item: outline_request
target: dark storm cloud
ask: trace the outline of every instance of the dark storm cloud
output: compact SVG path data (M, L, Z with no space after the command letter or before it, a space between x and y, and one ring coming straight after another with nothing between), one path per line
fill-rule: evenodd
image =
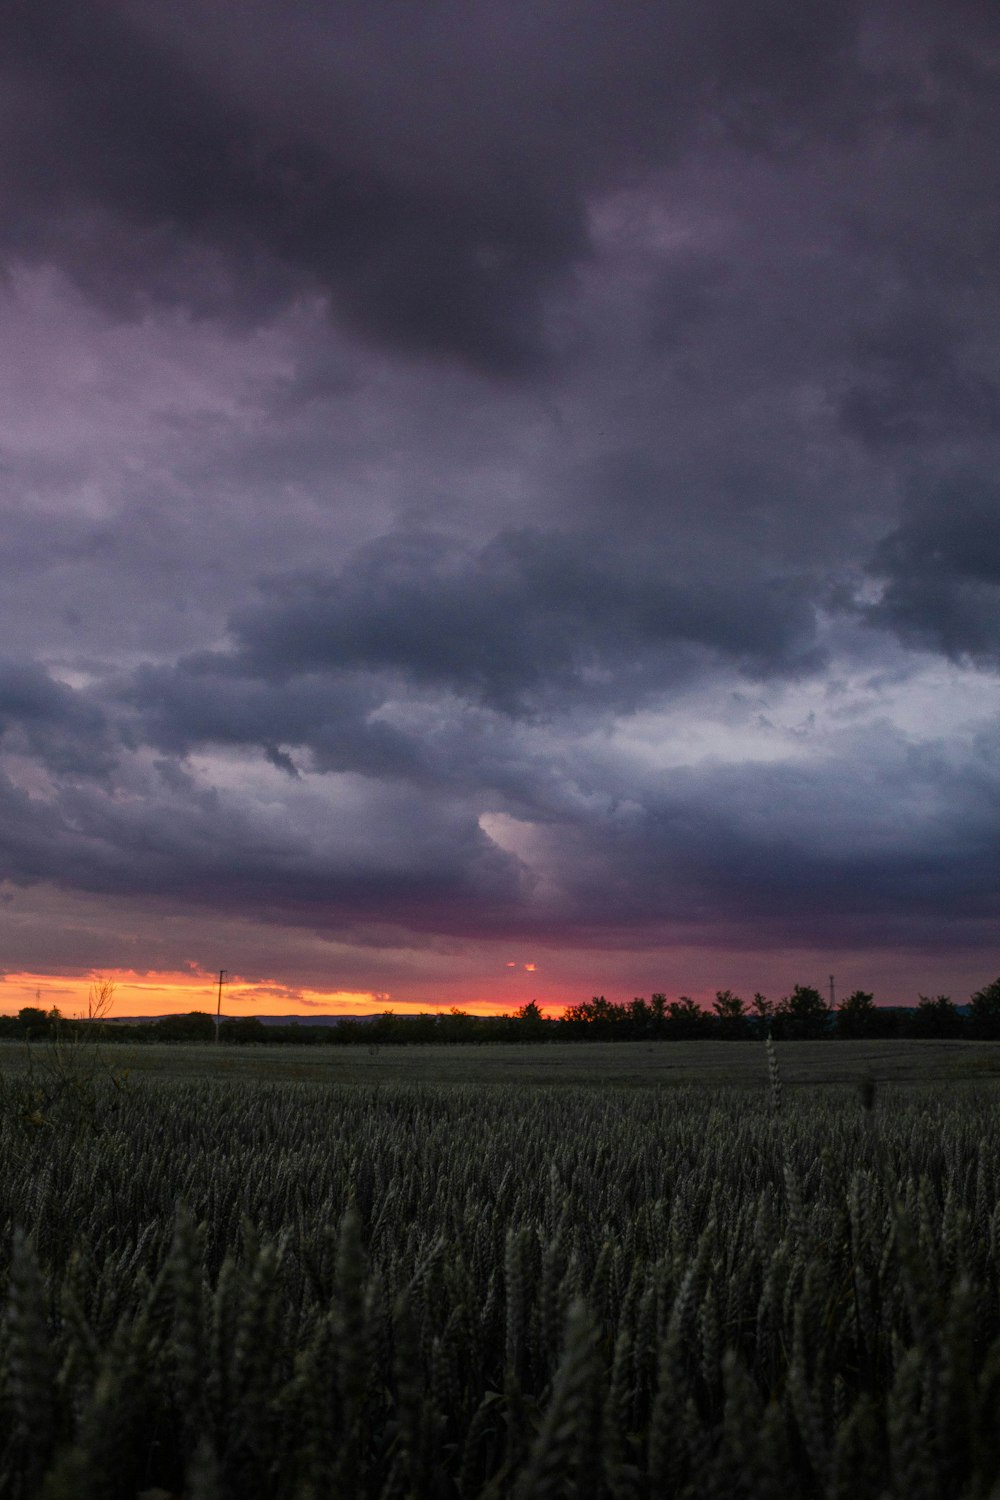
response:
M9 96L3 127L3 180L10 205L2 231L11 252L55 256L92 292L123 311L166 298L205 312L243 304L260 312L306 280L327 289L347 324L393 347L461 358L485 370L510 374L529 369L544 352L543 293L587 254L586 195L615 179L673 159L703 118L750 150L792 149L812 135L854 130L871 106L855 58L860 7L830 0L807 8L783 2L750 8L737 1L701 8L554 5L541 13L527 5L331 6L263 4L156 7L77 0L10 0L0 15L0 64Z
M372 716L385 697L378 684L343 675L306 675L278 683L241 673L232 657L214 652L185 658L172 667L143 667L117 689L116 698L138 711L141 740L165 751L182 754L202 745L263 747L270 761L285 771L296 772L295 763L279 746L308 747L313 770L362 771L369 776L412 776L419 763L417 747L390 725Z
M559 697L630 707L686 675L685 651L703 649L727 659L751 676L801 672L819 666L807 581L799 579L671 576L669 552L649 555L596 534L565 535L524 530L502 534L477 552L428 534L390 535L362 550L337 576L272 579L263 603L235 615L232 625L242 668L271 676L332 669L395 670L419 682L446 687L505 711L523 711Z
M99 775L109 772L114 764L114 735L99 706L52 677L42 668L32 663L20 663L0 659L0 739L8 751L12 749L35 758L51 772L61 775Z
M466 777L352 775L332 793L324 776L279 776L257 796L205 785L175 760L126 766L113 787L59 775L41 800L0 780L0 863L4 877L21 885L40 881L107 896L153 896L227 914L255 912L272 920L337 935L367 928L408 932L418 947L436 936L529 938L600 948L661 939L754 949L843 943L948 947L959 930L970 948L993 943L1000 816L996 723L960 754L939 743L915 744L887 729L842 735L819 762L693 766L658 772L546 731L493 739L494 775L458 720L452 725L454 762L467 755ZM493 842L476 815L485 806L526 836L524 859Z
M5 879L18 886L43 881L65 888L112 896L151 895L220 911L267 913L270 920L301 920L321 930L343 930L356 921L375 920L433 931L449 920L458 928L471 929L484 905L499 912L517 905L524 876L516 862L490 842L467 811L440 801L430 808L424 800L371 784L361 797L349 786L336 806L298 790L298 782L284 778L290 797L280 817L243 799L200 787L168 765L131 780L127 790L64 782L46 799L29 796L0 773L0 868Z
M283 926L330 935L393 928L404 947L522 935L577 947L663 941L782 949L804 943L981 944L994 932L1000 805L994 728L970 730L985 680L947 662L1000 667L1000 496L990 482L1000 437L996 318L1000 249L998 21L991 5L777 0L623 6L594 0L307 4L304 0L11 0L0 8L0 247L10 275L0 286L0 525L0 610L13 661L0 668L0 876L174 912L239 914L281 942ZM945 734L939 692L963 710Z
M961 927L968 942L985 947L994 943L997 900L996 858L1000 840L1000 782L996 769L996 725L961 759L936 746L916 746L884 729L845 740L824 764L707 766L679 769L649 787L627 814L607 816L602 831L569 829L561 862L573 906L599 925L675 923L689 931L703 924L717 942L751 946L844 944L949 946ZM864 776L856 769L863 755Z
M688 345L707 321L718 314L720 295L728 276L727 268L715 258L690 256L679 258L659 276L649 296L649 340L654 350L661 351Z
M879 328L858 336L856 350L860 377L841 401L841 417L846 429L875 447L890 444L1000 437L1000 386L987 370L973 366L962 356L960 336L933 307L923 306L899 314Z
M342 317L376 338L423 352L457 354L500 372L515 371L531 360L538 291L549 273L581 253L580 215L557 194L540 197L530 182L498 199L488 191L474 195L441 181L417 190L351 149L351 128L331 141L316 140L217 93L171 46L156 42L118 8L67 0L14 3L0 16L4 69L15 90L30 97L6 153L7 191L21 202L21 211L6 223L10 248L66 256L85 286L115 301L164 297L204 307L212 277L184 248L191 243L222 249L258 306L292 274L310 277L333 293ZM73 265L74 222L91 212L112 215L112 225L87 224Z
M1000 664L1000 489L970 472L909 506L901 525L880 544L869 570L883 585L881 600L865 612L869 622L896 632L905 643L995 668Z

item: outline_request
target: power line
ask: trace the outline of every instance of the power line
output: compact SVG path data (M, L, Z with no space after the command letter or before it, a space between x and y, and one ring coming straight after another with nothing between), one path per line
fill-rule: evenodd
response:
M215 1032L215 1043L218 1044L220 1039L221 1007L223 984L228 972L220 968L218 982L218 993Z

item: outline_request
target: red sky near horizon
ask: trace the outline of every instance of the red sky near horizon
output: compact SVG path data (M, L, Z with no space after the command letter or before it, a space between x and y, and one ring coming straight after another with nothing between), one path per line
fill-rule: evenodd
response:
M500 974L475 980L452 978L430 992L409 987L394 991L301 987L270 981L252 982L237 974L226 975L221 1006L226 1015L368 1014L384 1010L408 1013L456 1008L478 1015L510 1013L532 999L552 1015L599 992L616 1002L662 990L670 999L686 993L707 1009L717 989L730 987L749 999L757 988L777 999L796 983L814 984L827 995L829 980L821 956L806 954L759 955L755 964L718 962L713 972L689 953L684 964L689 981L628 983L627 972L635 963L630 955L581 955L579 984L565 979L569 956L555 954L549 974L541 963L505 960ZM183 971L124 971L16 972L0 976L0 1013L14 1014L24 1006L56 1007L66 1016L86 1015L89 987L102 975L115 983L112 1016L148 1016L200 1010L215 1013L219 974ZM947 957L927 958L914 975L900 983L900 956L848 955L835 979L838 998L856 988L874 990L877 1004L914 1004L919 994L947 993L959 1003L996 976L979 960L959 966ZM589 963L594 982L585 982Z

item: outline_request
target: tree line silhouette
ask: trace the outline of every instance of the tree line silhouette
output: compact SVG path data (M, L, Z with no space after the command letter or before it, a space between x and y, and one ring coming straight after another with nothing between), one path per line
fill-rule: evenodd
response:
M749 1001L729 990L719 990L707 1010L685 995L671 1001L661 992L619 1003L600 995L565 1009L559 1017L547 1017L533 1000L511 1014L482 1017L456 1009L416 1014L385 1013L367 1018L342 1017L336 1025L266 1024L254 1017L224 1018L218 1034L222 1043L354 1045L565 1041L748 1040L769 1035L776 1039L949 1038L976 1040L1000 1039L1000 977L958 1006L948 995L920 996L915 1006L876 1006L873 993L856 990L831 1007L817 987L796 984L789 994L774 1002L758 992ZM209 1012L194 1011L144 1023L101 1023L102 1041L213 1041L217 1022ZM66 1018L57 1011L28 1006L14 1016L0 1016L0 1038L39 1039L95 1026L93 1019Z

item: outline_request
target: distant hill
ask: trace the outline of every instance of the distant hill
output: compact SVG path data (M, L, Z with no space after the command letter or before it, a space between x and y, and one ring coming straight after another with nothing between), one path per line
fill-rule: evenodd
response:
M324 1013L315 1015L310 1014L272 1015L222 1014L221 1020L253 1019L265 1025L282 1026L286 1025L335 1026L346 1020L368 1022L378 1019L385 1012L360 1014L352 1013ZM110 1024L151 1024L180 1013L175 1012L161 1015L117 1016L108 1018ZM214 1012L201 1012L205 1014L211 1014L214 1020Z

